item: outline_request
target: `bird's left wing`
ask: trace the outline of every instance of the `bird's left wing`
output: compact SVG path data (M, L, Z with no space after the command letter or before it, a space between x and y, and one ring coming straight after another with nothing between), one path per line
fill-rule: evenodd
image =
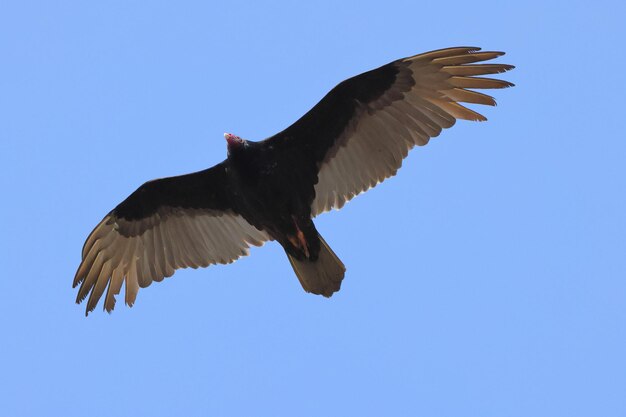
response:
M481 51L475 47L456 47L433 51L398 60L344 81L331 90L320 102L291 126L265 141L271 148L282 154L284 161L307 175L305 187L315 187L311 197L311 211L313 216L334 208L341 208L348 200L396 174L409 150L416 145L425 145L431 138L439 135L442 129L451 127L457 119L486 120L484 116L463 106L459 102L495 105L493 97L471 90L509 87L514 85L506 81L476 76L501 73L514 68L510 65L479 63L501 56L502 52Z
M114 309L115 299L125 281L125 301L130 307L134 304L139 288L173 275L176 269L204 267L217 263L226 264L248 254L250 245L259 246L271 238L266 233L255 228L232 209L225 162L209 169L192 174L149 181L140 187L108 214L95 228L86 240L82 252L82 260L75 277L73 286L81 285L76 300L78 304L89 295L86 310L87 314L92 311L106 290L104 308L109 312Z

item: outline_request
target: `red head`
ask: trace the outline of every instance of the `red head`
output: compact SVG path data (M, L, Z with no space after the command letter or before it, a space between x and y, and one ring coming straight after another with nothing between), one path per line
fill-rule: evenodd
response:
M230 152L233 150L238 149L246 145L246 140L241 138L241 137L228 133L224 133L224 136L227 142L228 151Z

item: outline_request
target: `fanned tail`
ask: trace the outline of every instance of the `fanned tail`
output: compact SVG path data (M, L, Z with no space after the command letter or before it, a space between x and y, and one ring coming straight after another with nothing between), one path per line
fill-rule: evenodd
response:
M306 259L300 261L287 253L288 258L303 288L307 292L330 297L334 293L339 291L346 269L343 263L332 250L319 234L320 244L320 251L317 260L313 261Z

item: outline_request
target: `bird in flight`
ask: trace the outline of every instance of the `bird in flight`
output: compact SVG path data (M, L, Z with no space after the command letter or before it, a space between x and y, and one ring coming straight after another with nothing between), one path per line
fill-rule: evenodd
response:
M341 208L348 200L396 174L408 152L416 145L423 145L460 119L484 121L484 116L463 106L459 102L489 105L497 104L492 97L472 90L512 87L511 82L478 76L502 73L515 67L498 63L481 63L505 54L473 47L454 47L429 52L397 60L341 82L300 119L281 132L262 141L254 142L226 133L227 159L204 171L146 182L105 216L88 237L82 249L82 259L72 284L79 287L76 302L80 303L88 296L86 314L92 311L105 293L104 309L110 313L125 282L125 304L133 306L139 289L173 275L176 269L230 263L249 253L249 248L274 239L282 246L304 291L329 297L340 288L346 268L316 229L313 218L326 211Z

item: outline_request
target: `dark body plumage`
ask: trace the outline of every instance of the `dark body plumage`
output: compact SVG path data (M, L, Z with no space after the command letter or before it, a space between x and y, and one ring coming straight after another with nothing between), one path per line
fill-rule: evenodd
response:
M233 189L240 190L233 200L233 209L255 227L266 231L285 248L287 252L300 260L305 255L289 241L288 237L296 234L298 228L303 231L308 242L313 245L310 252L311 258L316 260L319 250L319 243L316 230L311 219L310 203L314 195L313 180L315 173L313 169L297 169L292 160L287 163L289 156L282 152L275 151L273 146L262 142L258 143L248 142L246 144L229 152L228 171Z
M77 299L79 303L89 294L88 311L92 310L106 289L105 310L112 311L122 283L126 281L126 303L132 306L139 288L172 275L177 268L205 266L215 263L228 263L248 253L248 247L276 239L283 247L305 291L329 296L340 288L345 267L319 234L312 220L316 215L333 208L339 208L353 197L396 173L408 151L415 145L423 145L458 119L485 120L483 116L462 106L458 102L495 105L491 97L466 88L501 88L513 85L505 81L474 76L504 72L513 67L505 64L471 64L503 55L498 52L479 52L478 48L459 47L435 51L399 60L344 81L331 90L318 104L287 129L263 141L252 142L227 134L228 158L216 166L196 173L151 181L141 186L107 215L88 238L83 249L83 258L73 285L81 284Z

